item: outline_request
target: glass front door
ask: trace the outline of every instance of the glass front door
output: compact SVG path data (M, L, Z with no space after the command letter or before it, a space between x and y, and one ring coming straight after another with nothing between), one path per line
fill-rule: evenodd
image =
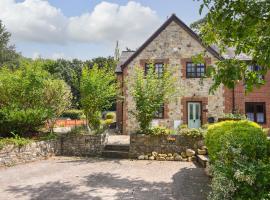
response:
M201 103L197 102L188 102L188 127L191 128L200 128L201 126Z

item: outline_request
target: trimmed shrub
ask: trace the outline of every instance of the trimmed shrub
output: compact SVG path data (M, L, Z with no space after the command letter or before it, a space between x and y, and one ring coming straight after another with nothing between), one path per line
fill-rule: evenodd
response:
M262 128L257 124L253 122L245 120L240 121L226 121L214 124L209 126L206 136L205 140L212 163L217 159L219 159L219 154L226 146L228 141L228 144L232 144L234 141L236 146L237 144L237 148L245 149L245 154L249 157L254 157L254 158L258 155L265 155L266 136ZM265 145L256 145L259 143Z
M269 145L266 135L262 128L257 124L253 122L243 120L241 121L225 121L209 126L206 136L206 144L210 158L211 169L213 176L211 187L212 187L212 191L209 196L209 199L213 200L226 199L249 199L251 200L256 199L261 200L270 198L270 169L268 149Z
M60 116L65 118L69 118L73 120L77 119L75 120L85 119L85 116L82 110L70 109L72 110L68 110L64 112L64 113Z
M112 119L114 122L116 118L116 114L113 112L109 112L107 113L106 114L105 119L108 119L106 120L111 119Z

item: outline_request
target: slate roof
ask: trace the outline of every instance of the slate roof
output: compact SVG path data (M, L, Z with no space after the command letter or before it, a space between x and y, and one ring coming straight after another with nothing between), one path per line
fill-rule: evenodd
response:
M122 72L122 68L121 67L128 58L129 60L129 57L136 51L122 51L119 61L119 63L118 63L115 71L116 73L120 73Z

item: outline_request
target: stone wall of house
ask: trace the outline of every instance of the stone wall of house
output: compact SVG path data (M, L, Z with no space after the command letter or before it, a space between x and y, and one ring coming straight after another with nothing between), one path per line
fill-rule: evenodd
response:
M107 138L106 134L101 134L97 135L86 135L62 136L60 139L60 154L66 156L100 156L106 142Z
M201 147L204 146L203 138L199 137L195 138L196 137L190 137L178 135L161 136L141 135L137 134L134 134L130 135L130 148L129 155L130 153L130 158L138 158L138 156L147 154L151 154L152 152L156 152L159 154L166 154L170 153L172 154L176 153L181 154L181 152L185 152L187 149L191 149L196 150Z
M14 145L10 145L4 146L4 148L0 150L0 167L7 166L12 166L18 164L30 162L45 159L56 154L59 154L60 147L58 141L40 141L38 142L34 142L21 147L16 146Z
M130 134L135 132L138 128L138 124L130 111L135 110L135 105L129 90L130 86L132 83L132 75L136 66L142 66L142 61L149 60L155 61L156 60L164 60L168 63L168 67L175 71L174 75L176 76L177 82L180 89L180 96L185 97L198 99L207 97L207 104L202 108L205 113L205 118L212 117L216 119L222 115L224 110L224 101L223 88L221 87L217 90L215 94L209 94L209 89L212 84L212 80L205 78L203 82L198 78L185 78L184 70L185 66L184 60L192 59L192 56L205 51L205 48L196 40L192 37L181 27L177 23L173 22L169 26L161 32L131 63L123 69L124 81L124 90L125 102L124 100L123 130L124 134ZM181 97L177 98L168 103L167 108L167 113L165 119L158 120L159 124L173 129L174 120L179 120L183 121L186 117L183 113L183 104L181 101ZM214 64L218 59L208 52L206 52L205 59L207 64Z

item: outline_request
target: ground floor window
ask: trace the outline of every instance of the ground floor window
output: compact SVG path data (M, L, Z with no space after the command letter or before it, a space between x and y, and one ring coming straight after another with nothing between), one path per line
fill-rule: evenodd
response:
M154 117L156 119L163 119L164 117L164 103L155 114Z
M262 124L266 122L266 114L265 103L263 102L257 103L259 102L246 102L245 106L246 108L246 113L248 120L256 122Z

